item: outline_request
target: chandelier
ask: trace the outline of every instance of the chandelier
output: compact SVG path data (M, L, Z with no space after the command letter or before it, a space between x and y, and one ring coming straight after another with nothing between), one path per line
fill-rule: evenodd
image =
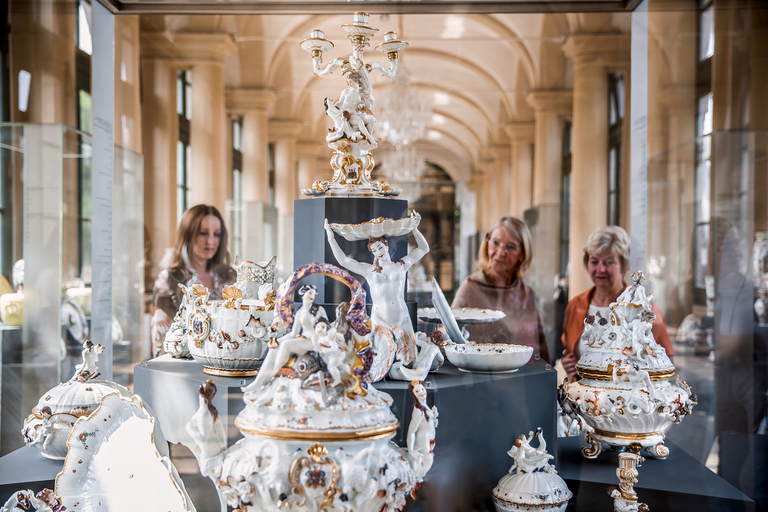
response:
M423 172L425 161L419 158L414 143L423 136L431 116L431 106L420 98L410 84L410 73L401 65L398 73L393 80L389 93L382 105L377 125L378 135L389 142L394 147L384 155L383 164L388 176L397 181L406 182L418 181Z

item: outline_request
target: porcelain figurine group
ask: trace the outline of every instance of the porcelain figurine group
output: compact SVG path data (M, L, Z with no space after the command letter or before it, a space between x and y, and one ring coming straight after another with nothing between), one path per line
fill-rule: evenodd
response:
M436 408L427 406L427 393L421 382L413 381L409 388L415 402L405 450L389 442L398 429L398 420L391 411L392 397L372 387L369 374L373 358L371 343L373 328L365 309L365 290L347 271L328 264L313 263L300 268L279 287L275 309L287 331L271 345L257 378L243 389L245 407L234 422L245 437L227 449L221 418L211 403L215 388L211 382L201 385L199 408L188 425L202 473L211 478L230 506L246 511L291 509L300 511L337 510L377 512L402 508L407 494L413 491L432 465L438 414ZM322 308L313 304L315 290L310 286L299 286L301 280L312 274L331 276L348 284L352 300L337 307L337 318L331 323ZM293 297L298 288L303 303L294 312Z

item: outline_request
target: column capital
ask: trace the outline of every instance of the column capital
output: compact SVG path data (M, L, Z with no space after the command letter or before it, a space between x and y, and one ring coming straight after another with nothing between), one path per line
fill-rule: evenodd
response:
M268 124L269 130L269 140L277 140L296 139L303 125L300 121L289 119L278 119L274 120L270 120Z
M254 111L264 111L276 102L277 98L277 94L270 89L264 88L226 88L225 94L226 98L226 107L228 112L234 114L242 114Z
M521 143L534 143L535 125L533 122L511 122L504 125L504 129L507 135L514 144Z
M631 44L630 35L622 33L600 33L594 34L576 33L568 37L562 48L565 55L574 61L575 66L586 64L601 64L608 68L613 69L626 66L630 58Z
M323 148L327 148L328 147L319 143L311 141L299 141L296 146L296 154L298 158L309 158L307 159L317 158ZM328 156L330 159L331 152L330 148L328 148Z
M566 116L572 114L573 106L573 92L570 90L535 90L528 93L525 97L528 104L538 113L552 113Z
M231 34L221 32L217 33L163 32L142 32L141 37L142 58L170 60L182 67L186 65L191 66L201 63L214 63L222 65L225 58L235 53L237 46Z

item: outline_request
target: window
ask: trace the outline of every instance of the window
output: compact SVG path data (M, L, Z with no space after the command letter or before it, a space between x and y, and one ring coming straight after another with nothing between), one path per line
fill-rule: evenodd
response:
M236 117L232 119L232 170L233 174L232 185L232 208L231 231L231 245L230 252L234 255L243 255L242 245L243 235L242 214L243 210L242 197L242 129L243 117Z
M77 129L81 132L88 134L92 132L91 60L92 50L91 14L92 10L91 2L86 0L77 0L76 4L77 14L75 18L77 39L76 58L75 56ZM77 158L77 225L78 247L77 261L79 277L83 277L83 268L91 266L91 235L92 227L91 184L92 160L88 158ZM78 145L80 154L87 154L91 153L90 142L78 134Z
M177 223L181 221L182 216L189 206L189 197L190 189L188 180L190 172L191 158L190 133L191 105L191 71L186 70L177 72L177 106L179 138L177 144Z
M695 168L695 214L693 271L694 277L694 302L698 304L706 304L706 290L705 277L710 273L711 197L712 145L713 119L713 101L711 71L711 64L714 53L714 19L713 2L710 0L702 3L698 21L699 50L697 68L696 143Z
M624 98L623 75L619 73L610 73L608 77L608 98L609 102L608 111L608 122L609 126L608 141L608 192L607 225L619 225L621 204L620 200L621 184L622 137L622 128L624 116Z
M268 162L269 184L269 204L275 206L275 147L273 143L269 143L268 148Z
M571 134L572 124L570 120L566 120L563 127L562 148L562 163L561 184L560 207L560 221L561 229L560 234L559 271L561 278L567 275L568 266L570 234L569 235L570 209L571 169L572 147Z
M9 170L9 161L0 159L0 272L6 276L10 276L14 257L12 243L12 219L11 194L12 180ZM6 122L10 120L10 96L9 92L10 74L8 63L10 42L9 43L10 27L7 10L3 18L4 22L0 24L0 120Z

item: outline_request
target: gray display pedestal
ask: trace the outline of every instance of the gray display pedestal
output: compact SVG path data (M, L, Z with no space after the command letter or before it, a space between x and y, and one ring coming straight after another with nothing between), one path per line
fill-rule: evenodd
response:
M28 415L30 411L22 411L22 328L15 326L7 326L0 324L0 342L1 346L0 355L0 455L5 455L24 446L21 430L24 418Z
M491 375L462 372L449 365L427 377L428 405L438 405L439 420L434 464L421 489L416 492L416 503L408 504L412 509L433 511L470 510L479 504L485 503L498 479L508 471L511 461L506 453L516 436L540 425L544 430L548 445L555 446L556 372L542 361L533 361L515 373ZM202 372L202 364L192 361L175 360L164 356L135 367L134 376L135 390L154 410L165 436L170 442L192 444L184 426L198 408L197 389L202 380L212 378L219 389L213 403L227 420L227 433L232 441L241 436L232 423L243 406L240 379L208 376ZM394 401L393 411L402 423L393 441L403 448L412 405L405 381L381 381L374 384L376 388L391 395Z
M348 197L320 197L294 201L294 267L315 262L327 262L338 266L338 262L332 253L326 238L324 223L326 218L332 223L358 224L380 217L398 219L406 216L408 205L406 200L371 197L358 198ZM348 301L350 297L348 288L343 284L330 278L317 275L303 279L302 284L313 284L318 287L317 304L325 305L332 304L334 308L339 302ZM368 241L364 240L351 242L336 234L336 239L343 251L352 258L364 262L372 263L373 258L367 247ZM408 251L407 236L388 237L391 259L396 260L405 256ZM327 313L332 317L334 312L326 306ZM354 275L361 282L365 281L358 276ZM366 283L366 291L370 297Z
M670 453L666 460L647 459L639 469L638 481L634 486L640 501L646 503L651 511L749 511L756 510L754 501L674 444L667 441ZM574 496L569 504L568 511L612 510L612 500L605 490L610 486L618 486L619 481L616 475L618 464L618 452L604 452L592 461L581 456L580 448L586 445L584 437L558 438L559 465L557 469L561 477L565 479ZM671 428L685 428L685 422L680 426Z
M0 458L0 508L14 492L29 489L36 493L45 488L54 489L56 476L60 473L63 468L64 461L52 460L42 457L38 448L24 446Z

